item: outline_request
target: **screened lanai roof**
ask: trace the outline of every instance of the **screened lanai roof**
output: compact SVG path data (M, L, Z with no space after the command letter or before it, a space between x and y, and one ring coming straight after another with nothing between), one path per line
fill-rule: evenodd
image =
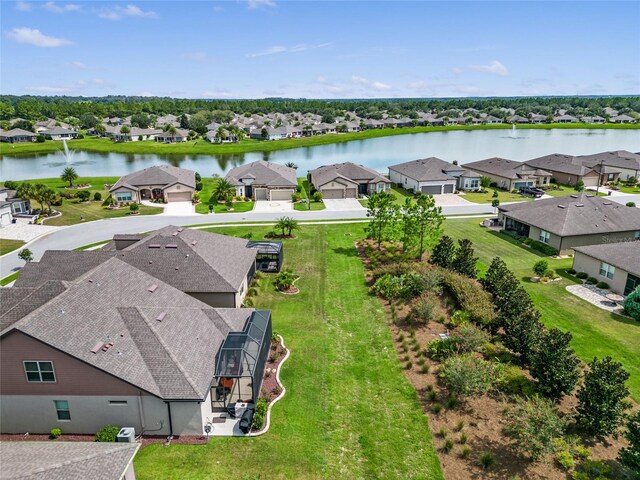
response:
M282 242L268 241L250 241L246 244L248 248L253 248L257 250L259 254L279 254L283 247Z

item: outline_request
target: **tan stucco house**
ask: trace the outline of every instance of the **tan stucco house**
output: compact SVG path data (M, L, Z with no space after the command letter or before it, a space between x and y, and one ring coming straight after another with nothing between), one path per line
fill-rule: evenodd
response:
M453 193L457 190L479 190L481 174L468 170L461 166L455 165L435 157L431 157L389 166L389 179L396 185L413 192L433 195L449 193Z
M123 176L108 190L117 202L139 202L143 200L150 200L159 199L166 202L185 201L191 201L195 190L195 171L184 169L168 165L160 165L151 167Z
M349 162L342 163L319 167L309 173L309 179L311 184L316 190L321 192L324 199L333 199L356 198L360 195L370 195L376 192L389 192L392 181L380 173L367 167Z
M559 184L573 186L582 179L585 187L596 187L601 177L598 171L582 163L579 158L571 155L559 154L556 153L529 160L526 163L535 167L542 169L551 173L552 180Z
M575 247L575 254L572 268L579 272L585 272L590 276L608 284L612 291L625 296L631 293L635 288L640 287L640 240L631 242L609 243L605 244Z
M551 178L551 173L526 162L519 162L512 160L496 157L465 164L465 168L469 169L482 175L487 177L500 188L511 191L527 187L541 187L549 185Z
M498 207L498 216L504 230L516 232L521 236L545 243L557 250L562 254L570 253L574 247L590 245L631 241L640 239L640 209L623 205L601 197L586 193L505 205Z
M224 178L235 187L237 196L246 197L255 200L281 201L290 200L298 185L297 180L296 170L286 166L262 160L254 162L231 169Z

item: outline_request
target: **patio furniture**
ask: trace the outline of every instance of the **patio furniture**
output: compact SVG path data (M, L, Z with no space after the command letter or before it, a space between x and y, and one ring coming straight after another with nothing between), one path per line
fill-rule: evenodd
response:
M253 415L254 411L253 408L247 408L243 413L241 419L239 423L239 427L242 432L246 434L250 431L253 421Z

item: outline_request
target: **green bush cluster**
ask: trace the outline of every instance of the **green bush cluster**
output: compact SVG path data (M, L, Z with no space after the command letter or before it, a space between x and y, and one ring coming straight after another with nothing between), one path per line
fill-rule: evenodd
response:
M549 256L558 255L558 250L552 247L547 244L530 238L526 238L523 243L531 247L531 248Z
M497 379L498 371L496 364L482 359L480 354L470 353L450 357L444 361L439 374L448 390L452 393L461 396L486 393L490 390Z
M490 294L485 291L478 281L464 276L448 270L442 270L442 281L445 288L455 299L460 308L468 313L471 321L484 327L488 327L495 322L496 316Z
M268 404L266 399L259 399L256 404L253 419L253 425L256 430L260 430L263 428L266 417L267 410Z
M586 279L588 278L588 274L585 272L579 272L575 274L578 279Z
M55 439L56 439L62 435L62 432L60 428L52 428L50 432L50 438Z
M628 315L637 321L640 321L640 287L636 287L636 289L632 292L625 298L623 306L626 313Z
M121 428L121 427L115 425L106 425L99 430L96 434L95 439L96 442L116 442L118 434Z

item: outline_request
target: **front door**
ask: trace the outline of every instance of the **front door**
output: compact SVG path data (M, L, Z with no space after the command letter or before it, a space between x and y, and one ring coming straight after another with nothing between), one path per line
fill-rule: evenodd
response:
M245 197L252 198L253 198L252 186L250 185L246 185L244 189L245 191Z
M636 287L640 287L640 278L635 276L636 275L628 274L624 292L624 296L630 295L629 294L633 291L634 291Z

